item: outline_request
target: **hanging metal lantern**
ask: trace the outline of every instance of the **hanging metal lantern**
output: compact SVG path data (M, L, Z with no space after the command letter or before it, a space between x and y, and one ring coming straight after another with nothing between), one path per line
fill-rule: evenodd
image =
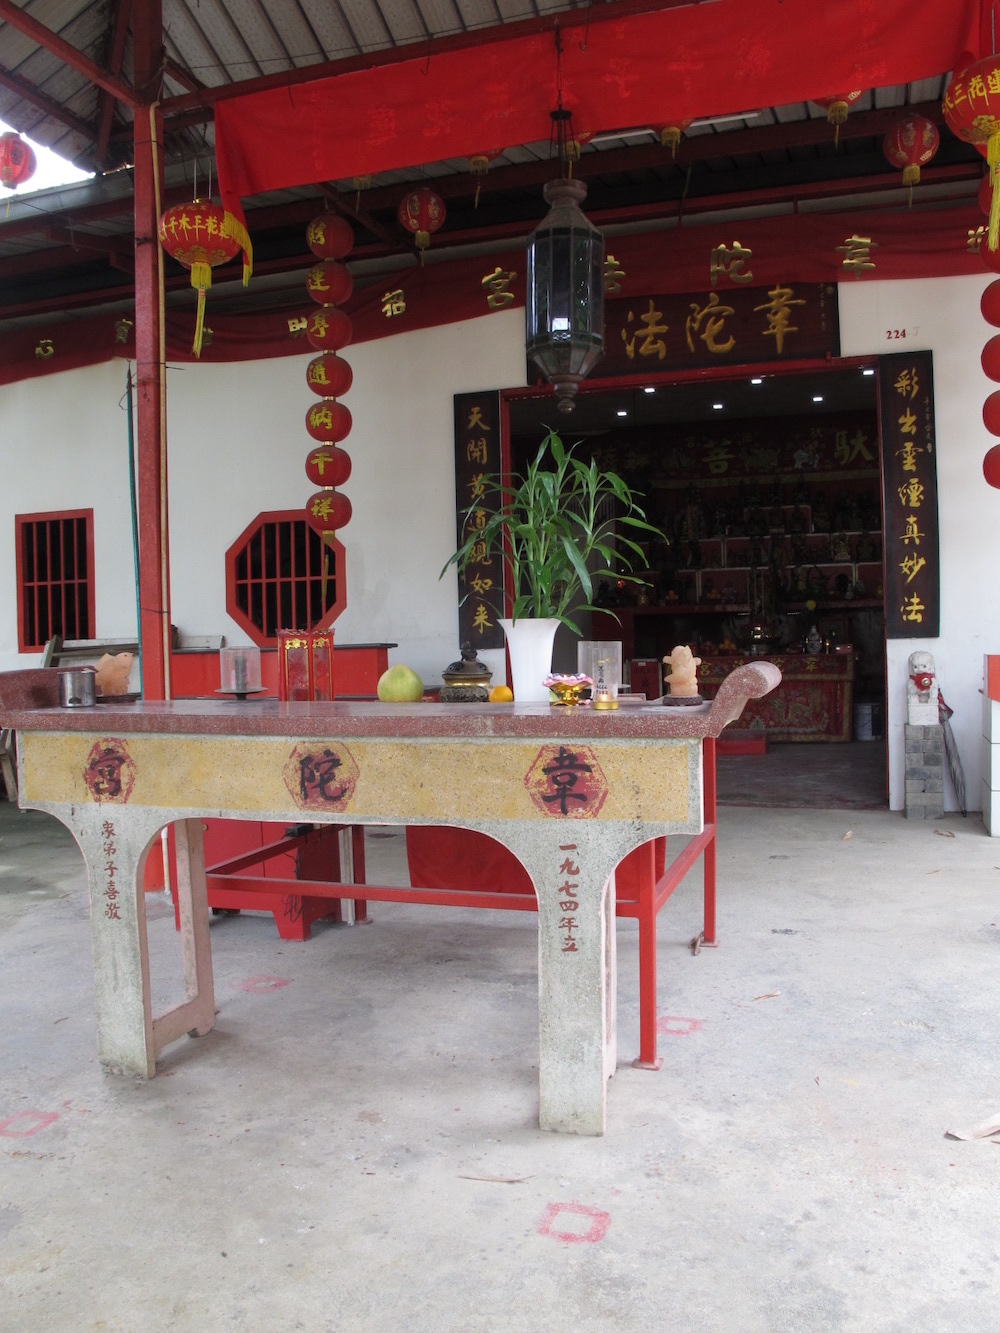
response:
M563 178L546 183L542 193L551 210L529 239L527 251L526 316L526 351L558 394L560 411L571 412L579 383L601 359L604 349L604 239L579 209L588 192L584 181Z
M885 136L883 142L883 153L889 164L903 170L902 183L912 191L913 186L919 183L921 166L929 162L937 152L940 140L939 132L934 124L923 116L912 114L901 119Z
M0 185L13 190L25 182L35 173L37 163L34 151L16 132L10 131L0 135Z
M400 203L398 209L398 219L401 225L414 235L417 249L423 251L429 247L431 234L437 232L445 221L446 211L444 202L441 197L428 188L423 187L408 193Z
M210 200L195 199L191 202L172 207L163 214L159 223L159 239L165 252L189 269L191 285L198 293L195 335L192 350L199 357L202 349L206 292L212 285L212 268L232 260L242 251L244 259L243 284L248 283L252 268L252 248L245 227L231 214Z

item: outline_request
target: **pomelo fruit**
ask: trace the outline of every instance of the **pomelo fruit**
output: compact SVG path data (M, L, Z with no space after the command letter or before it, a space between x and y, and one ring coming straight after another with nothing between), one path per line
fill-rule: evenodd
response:
M411 702L420 700L423 695L423 685L419 676L410 668L402 663L388 668L380 677L377 684L377 697L382 702Z

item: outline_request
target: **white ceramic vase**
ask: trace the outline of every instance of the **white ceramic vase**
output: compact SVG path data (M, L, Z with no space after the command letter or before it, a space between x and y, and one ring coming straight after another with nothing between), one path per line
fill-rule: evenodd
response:
M512 687L515 703L549 702L549 690L542 683L551 672L554 638L560 622L557 617L544 618L523 618L515 621L501 617L500 622L505 634L510 661Z

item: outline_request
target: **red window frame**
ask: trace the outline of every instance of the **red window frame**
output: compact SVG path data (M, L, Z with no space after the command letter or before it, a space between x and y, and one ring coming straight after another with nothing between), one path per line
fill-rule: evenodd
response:
M326 537L325 548L332 568L328 569L325 605L323 599L321 559L325 542L299 509L260 513L226 551L226 609L230 617L243 628L252 641L262 647L276 646L279 629L315 630L329 628L346 607L345 551L339 539Z
M65 640L93 639L95 623L94 544L93 509L82 509L15 515L17 618L19 652L41 651L52 637L58 636Z

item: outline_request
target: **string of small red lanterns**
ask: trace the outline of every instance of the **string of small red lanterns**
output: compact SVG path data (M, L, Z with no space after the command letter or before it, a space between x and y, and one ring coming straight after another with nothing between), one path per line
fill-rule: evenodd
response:
M324 547L353 516L350 499L337 489L347 481L351 472L351 457L337 445L348 436L352 425L351 413L339 399L350 390L353 378L352 366L337 354L352 341L352 319L340 308L351 296L354 281L343 260L353 247L354 237L350 225L342 218L328 213L312 220L306 231L307 246L319 261L308 271L306 288L318 306L307 317L306 338L318 354L306 367L307 385L321 399L307 410L305 422L308 435L319 443L308 454L305 467L308 480L319 488L305 504L310 523L319 531ZM325 597L325 553L323 587Z
M0 185L9 189L15 189L26 182L35 172L37 163L34 151L16 132L9 131L0 135Z

